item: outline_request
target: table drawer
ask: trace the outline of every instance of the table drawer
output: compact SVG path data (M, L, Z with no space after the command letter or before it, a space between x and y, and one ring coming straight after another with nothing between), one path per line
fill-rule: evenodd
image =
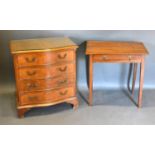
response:
M71 74L75 72L75 64L73 63L69 64L62 65L41 67L23 68L19 68L18 70L18 73L19 79L43 79L56 77L66 75Z
M52 102L60 100L67 99L67 98L75 96L75 88L73 87L69 87L67 88L63 88L55 90L50 91L46 91L31 93L26 93L20 96L20 105L41 104L49 102Z
M17 63L18 67L33 66L44 65L49 64L53 64L69 61L73 61L75 60L74 56L75 58L75 52L70 50L70 52L68 49L67 51L51 52L33 53L21 54L17 55Z
M94 55L93 57L93 61L98 62L137 62L141 61L141 56L137 55Z
M58 78L51 78L44 80L45 79L37 80L21 80L19 83L19 91L27 92L30 91L36 91L40 90L53 89L55 88L67 86L75 83L75 74L69 74L69 75L57 77Z

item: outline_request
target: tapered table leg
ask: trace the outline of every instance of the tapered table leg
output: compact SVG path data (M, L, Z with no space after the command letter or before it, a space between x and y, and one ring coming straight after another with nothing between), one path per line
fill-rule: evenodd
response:
M92 60L93 56L91 55L89 55L89 103L90 107L92 105L93 95L92 97L93 93L93 58Z
M137 73L137 69L138 65L136 62L134 65L133 73L133 77L132 88L132 95L134 95L135 85Z
M143 57L140 65L140 76L139 89L138 103L138 104L139 109L142 105L142 96L143 88L144 74L144 59Z

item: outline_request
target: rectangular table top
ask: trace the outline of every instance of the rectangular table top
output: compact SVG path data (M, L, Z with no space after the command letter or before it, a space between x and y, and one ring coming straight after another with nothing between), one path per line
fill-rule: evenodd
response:
M11 52L12 54L17 53L26 53L32 51L38 50L42 51L47 50L56 50L70 48L77 48L77 46L73 41L68 38L62 37L57 37L53 38L40 38L32 39L16 40L12 40L10 44L11 50Z
M94 54L110 54L108 55L116 54L114 55L121 54L119 55L124 54L130 54L143 55L147 55L148 53L148 52L145 47L143 43L139 42L121 42L105 41L87 41L86 49L86 53L87 55Z

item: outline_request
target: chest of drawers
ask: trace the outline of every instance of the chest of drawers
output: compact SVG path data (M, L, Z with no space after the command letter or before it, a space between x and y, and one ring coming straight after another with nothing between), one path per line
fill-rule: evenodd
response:
M11 51L13 55L17 92L17 108L19 117L23 117L26 111L30 109L30 108L39 107L49 106L62 103L64 102L72 104L75 110L78 106L78 100L76 94L76 53L77 45L68 38L44 38L40 39L15 40L13 40L10 45Z

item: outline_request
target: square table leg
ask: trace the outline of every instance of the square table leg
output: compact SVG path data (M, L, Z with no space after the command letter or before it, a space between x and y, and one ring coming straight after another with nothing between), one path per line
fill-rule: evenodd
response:
M133 68L133 65L135 64L131 63L130 62L129 71L127 85L128 91L131 93L132 90L130 88L130 84L131 76Z
M138 64L136 63L134 63L133 75L132 88L132 95L134 95L135 85L137 73Z
M140 77L139 86L139 90L138 103L138 104L139 109L142 105L142 95L143 89L144 75L144 57L143 57L141 62L140 65Z
M89 55L89 104L91 107L92 104L93 98L92 94L93 96L93 56L91 55Z

